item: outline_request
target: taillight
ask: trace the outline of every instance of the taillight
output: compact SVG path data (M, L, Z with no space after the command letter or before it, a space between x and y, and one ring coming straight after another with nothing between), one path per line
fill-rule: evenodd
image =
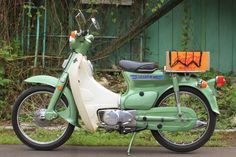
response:
M226 81L224 77L225 76L217 76L216 79L216 86L219 87L223 87L225 85Z

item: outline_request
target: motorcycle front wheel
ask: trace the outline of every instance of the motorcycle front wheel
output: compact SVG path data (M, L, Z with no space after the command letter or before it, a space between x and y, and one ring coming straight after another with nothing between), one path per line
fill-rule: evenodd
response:
M25 144L34 149L39 150L51 150L56 148L60 146L66 142L74 131L74 126L67 122L59 116L55 119L49 121L44 118L47 107L54 92L55 88L48 86L34 86L24 91L17 99L14 105L12 115L12 122L13 128L16 134L21 141ZM65 110L68 104L66 97L62 95L56 106L55 111L58 112Z
M187 107L193 109L196 113L198 119L203 125L200 127L198 127L188 131L180 131L174 132L168 131L164 131L158 130L160 131L151 130L152 134L154 137L158 142L160 144L170 150L178 152L187 152L195 150L201 147L202 146L209 140L213 133L215 128L216 120L216 114L212 111L209 103L205 96L199 91L193 88L187 87L180 87L180 97L181 107ZM172 107L176 106L175 95L173 89L172 89L163 94L156 104L157 107Z

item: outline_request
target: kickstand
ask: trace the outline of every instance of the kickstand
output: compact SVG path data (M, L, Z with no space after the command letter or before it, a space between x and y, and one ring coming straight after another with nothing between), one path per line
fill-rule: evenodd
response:
M129 144L128 151L127 152L129 157L131 154L131 148L135 137L137 133L138 132L133 132L132 135L132 137Z

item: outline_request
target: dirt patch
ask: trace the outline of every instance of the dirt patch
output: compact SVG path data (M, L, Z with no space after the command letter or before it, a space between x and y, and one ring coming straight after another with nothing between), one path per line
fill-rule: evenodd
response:
M1 127L6 126L11 126L11 121L0 121L0 127L3 126Z
M236 145L236 132L225 132L221 133L222 135L222 140L225 141L226 141L228 147L229 146L235 147Z

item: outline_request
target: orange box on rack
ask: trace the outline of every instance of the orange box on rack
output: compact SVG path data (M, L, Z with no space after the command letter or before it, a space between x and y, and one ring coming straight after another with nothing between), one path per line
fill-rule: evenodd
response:
M166 54L166 66L165 70L168 72L204 72L209 70L210 68L210 53L208 52L204 52L196 51L192 52L174 51L167 51Z

